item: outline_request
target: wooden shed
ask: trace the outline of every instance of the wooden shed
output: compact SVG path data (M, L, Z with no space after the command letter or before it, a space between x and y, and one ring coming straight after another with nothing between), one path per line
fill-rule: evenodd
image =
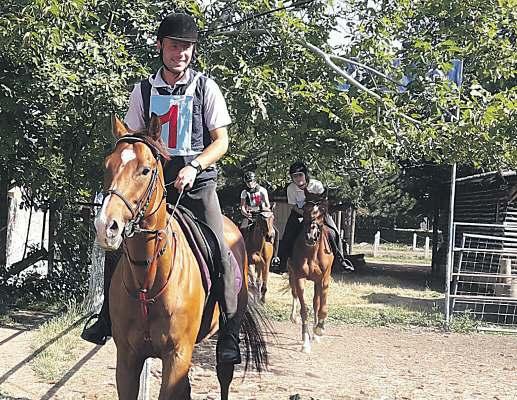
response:
M511 170L507 171L498 171L457 178L454 211L454 221L464 223L464 226L458 226L455 233L455 246L460 247L462 243L463 233L485 235L497 237L501 236L509 239L501 241L501 249L517 250L517 242L511 239L517 239L517 171ZM445 276L446 259L448 238L448 225L450 190L450 181L436 193L436 202L435 217L433 223L433 273L439 276ZM438 231L443 231L443 237L439 238ZM489 270L495 267L486 266Z

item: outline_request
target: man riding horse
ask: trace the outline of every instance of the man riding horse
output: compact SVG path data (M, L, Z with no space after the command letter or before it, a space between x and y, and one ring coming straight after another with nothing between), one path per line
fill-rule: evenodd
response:
M162 20L157 33L157 44L162 66L156 73L136 84L130 96L130 104L124 121L131 133L143 130L148 126L152 114L158 115L162 124L161 137L171 156L171 160L164 165L164 172L167 189L167 202L174 205L178 202L186 207L200 220L210 227L217 237L219 248L222 291L219 301L222 311L219 323L219 335L217 345L217 363L240 364L239 333L240 327L235 315L237 308L237 293L234 287L235 279L228 249L223 240L223 219L216 189L217 172L215 164L228 150L227 127L231 122L224 98L217 84L211 79L190 67L198 39L198 29L193 17L182 13L171 13ZM83 331L82 337L86 340L102 345L111 334L107 289L105 284L105 294L103 306L95 324ZM105 273L107 286L118 261L116 257L106 257Z
M287 199L288 203L291 207L291 212L286 223L282 240L280 244L280 261L279 272L287 272L287 260L292 254L294 242L301 231L303 226L303 207L305 203L306 193L322 195L325 191L323 184L318 180L309 177L307 166L302 161L297 161L290 166L289 173L292 181L287 188ZM330 243L335 256L335 262L340 265L346 271L350 272L354 271L353 265L344 256L342 241L338 230L330 214L326 213L325 223L330 229Z
M240 226L245 237L246 234L252 226L254 218L253 214L262 211L270 211L271 209L268 193L266 189L258 184L256 180L255 172L249 171L244 174L244 180L246 188L242 190L240 197L241 201L240 206L241 213L244 217ZM278 229L274 226L275 236L273 242L274 253L271 262L271 267L278 267L280 261L278 257L279 235Z

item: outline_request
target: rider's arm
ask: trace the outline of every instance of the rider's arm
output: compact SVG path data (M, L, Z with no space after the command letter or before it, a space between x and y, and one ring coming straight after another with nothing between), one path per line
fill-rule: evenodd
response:
M245 215L243 216L248 216L248 214L246 202L246 198L241 196L240 206L241 214Z
M212 139L212 143L205 148L201 154L196 157L196 159L201 165L203 169L205 169L219 160L227 151L229 142L228 135L226 127L220 127L210 131L210 135Z

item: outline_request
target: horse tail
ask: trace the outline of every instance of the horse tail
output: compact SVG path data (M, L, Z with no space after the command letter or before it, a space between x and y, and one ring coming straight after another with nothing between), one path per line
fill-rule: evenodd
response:
M245 349L245 372L248 370L250 361L251 360L255 369L259 372L266 370L269 364L269 355L266 340L266 335L274 336L272 325L267 316L263 307L250 295L248 299L248 303L247 308L242 320L241 331L244 335Z

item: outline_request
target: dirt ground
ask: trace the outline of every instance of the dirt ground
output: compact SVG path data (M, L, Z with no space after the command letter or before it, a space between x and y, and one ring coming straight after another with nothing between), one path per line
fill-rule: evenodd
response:
M387 328L367 328L355 326L329 326L324 340L314 344L311 354L300 353L299 327L287 322L275 323L276 337L269 340L271 358L269 371L260 375L249 371L244 381L242 367L237 370L232 387L231 399L247 400L286 399L300 400L373 399L408 399L517 400L517 337L509 335L479 334L450 334L419 329ZM37 378L30 366L30 360L39 352L29 349L30 336L35 333L31 328L45 315L32 315L15 328L0 328L0 399L12 400L79 399L116 399L115 376L115 347L112 340L105 346L94 346L84 342L75 365L57 381L47 382ZM218 385L214 369L214 341L208 341L197 348L191 375L194 400L207 400L218 399ZM157 398L160 374L159 360L152 360L151 398Z

